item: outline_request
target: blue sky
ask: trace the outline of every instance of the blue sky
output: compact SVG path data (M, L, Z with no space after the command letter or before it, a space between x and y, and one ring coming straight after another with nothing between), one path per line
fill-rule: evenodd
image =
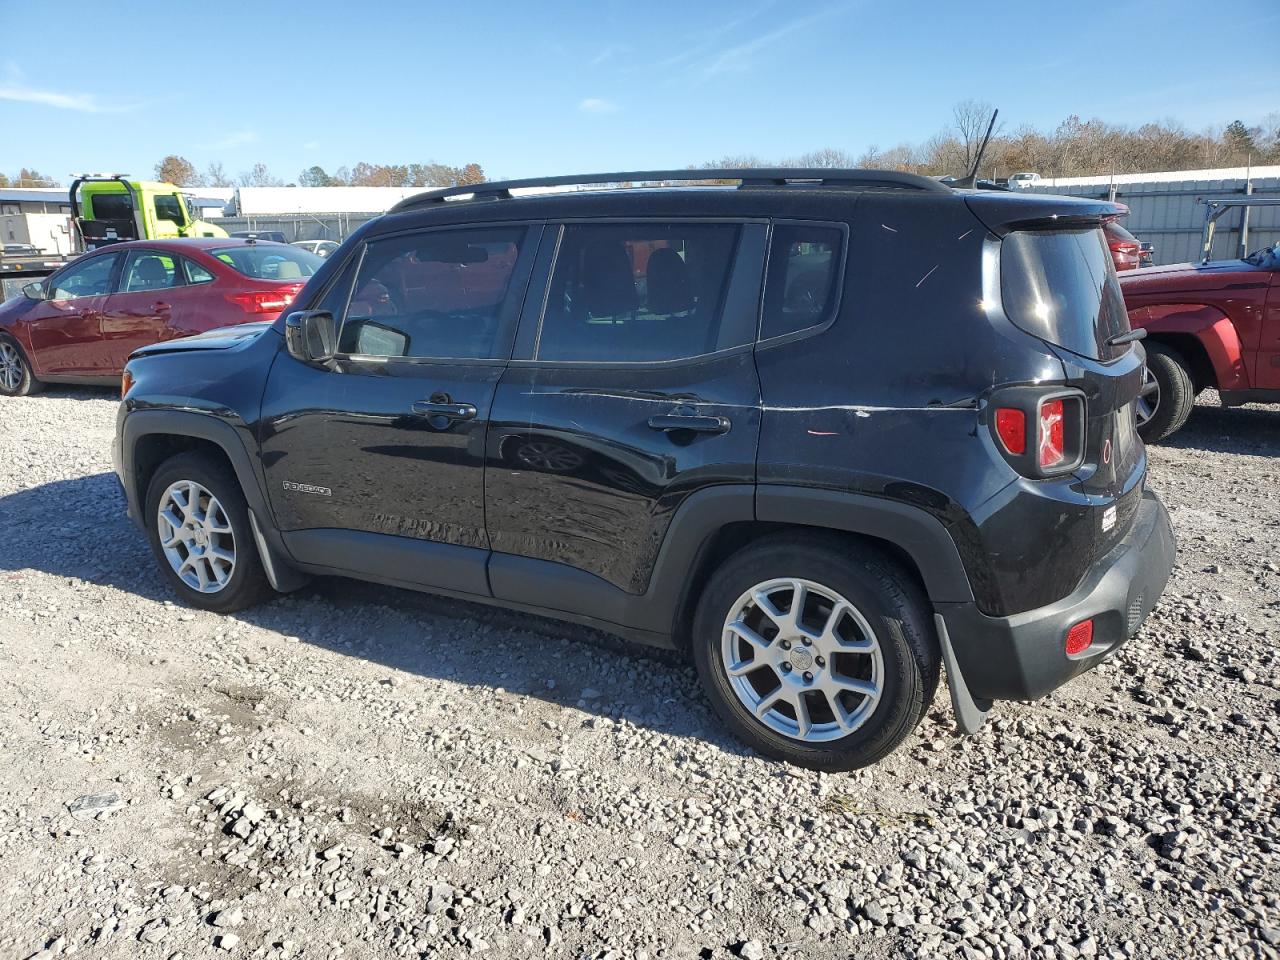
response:
M492 177L679 166L746 152L777 159L826 146L854 151L924 140L948 124L953 103L971 97L996 104L1008 131L1024 123L1050 128L1071 113L1125 124L1172 118L1194 129L1241 119L1251 124L1280 107L1280 58L1263 56L1263 36L1280 37L1280 9L1257 3L1249 16L1250 54L1230 69L1204 45L1204 4L1191 2L1077 3L968 3L749 0L688 2L461 3L324 0L190 5L142 2L62 2L52 17L46 4L0 0L0 169L11 174L24 164L60 178L85 169L148 174L164 153L179 152L200 167L219 159L232 177L260 160L286 181L313 163L331 170L360 162L480 162Z

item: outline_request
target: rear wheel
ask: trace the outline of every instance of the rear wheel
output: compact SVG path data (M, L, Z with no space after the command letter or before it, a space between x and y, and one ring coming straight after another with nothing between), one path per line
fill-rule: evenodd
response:
M185 603L195 607L221 612L241 610L273 595L253 539L246 502L236 477L227 466L197 452L177 455L160 466L150 483L145 504L149 538L163 574Z
M701 679L717 712L743 741L767 756L820 770L848 770L877 762L901 743L923 716L939 682L939 659L925 602L915 581L902 567L874 550L837 540L779 537L762 541L732 556L712 577L700 601L694 627L694 657Z
M8 337L0 336L0 395L15 396L24 396L37 392L45 385L35 377L29 362L16 342Z
M1166 438L1181 428L1189 417L1195 401L1195 389L1187 362L1177 351L1162 343L1152 343L1146 347L1147 358L1142 391L1137 401L1136 414L1138 432L1145 442L1154 443Z

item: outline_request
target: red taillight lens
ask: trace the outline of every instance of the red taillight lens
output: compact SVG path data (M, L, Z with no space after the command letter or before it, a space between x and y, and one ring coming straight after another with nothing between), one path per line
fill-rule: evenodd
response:
M1007 451L1012 454L1023 454L1026 450L1026 418L1022 410L1015 408L998 408L995 414L995 423L997 435Z
M1066 463L1064 428L1064 404L1062 399L1045 400L1039 405L1037 434L1038 438L1038 463L1041 468L1050 468Z
M287 308L305 284L288 284L271 289L228 294L227 299L236 304L249 313L277 313Z
M1092 619L1075 624L1067 633L1065 641L1065 651L1068 656L1073 656L1083 652L1093 643L1093 631L1094 625Z

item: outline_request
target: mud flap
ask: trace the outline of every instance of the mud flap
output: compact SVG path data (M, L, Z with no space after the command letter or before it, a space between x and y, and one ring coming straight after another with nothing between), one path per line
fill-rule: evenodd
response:
M281 563L272 552L263 535L254 512L250 508L248 512L250 524L263 569L270 584L277 592L286 593L295 591L310 582L311 577Z
M934 613L935 626L940 646L958 729L962 734L969 735L977 732L982 726L992 706L992 702L987 700L975 700L970 693L959 667L944 619L941 615Z

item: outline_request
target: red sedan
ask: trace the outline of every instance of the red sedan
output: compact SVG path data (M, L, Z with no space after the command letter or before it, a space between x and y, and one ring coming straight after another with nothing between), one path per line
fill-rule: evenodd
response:
M0 395L25 395L47 382L117 384L128 356L140 346L246 322L275 320L325 260L297 246L262 241L216 238L122 242L85 254L44 280L27 285L22 295L0 305Z

